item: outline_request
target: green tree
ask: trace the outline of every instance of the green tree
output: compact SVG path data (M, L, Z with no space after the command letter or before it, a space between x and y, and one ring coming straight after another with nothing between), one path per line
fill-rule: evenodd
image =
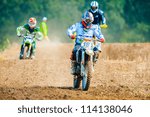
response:
M30 17L36 17L39 23L44 16L48 17L49 29L49 35L55 36L56 34L61 40L62 41L67 41L66 31L68 27L72 24L81 20L81 16L84 11L88 9L90 9L90 2L93 0L0 0L0 17L1 15L0 21L1 25L0 26L0 48L3 48L7 47L8 43L17 40L16 33L16 29L17 27L26 23ZM108 29L104 30L102 30L103 33L106 38L107 42L150 42L149 33L150 35L150 14L149 16L150 8L150 4L149 0L112 0L108 1L104 0L97 0L98 3L99 1L99 8L103 10L107 19Z

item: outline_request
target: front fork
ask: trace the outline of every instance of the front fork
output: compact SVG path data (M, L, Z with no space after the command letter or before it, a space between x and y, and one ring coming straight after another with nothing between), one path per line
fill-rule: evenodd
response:
M20 56L23 56L24 52L24 50L25 44L23 44L21 45Z
M85 70L85 51L82 51L81 56L81 61L80 65L81 67L81 71L80 72L81 76L85 76L86 75Z
M22 44L21 47L20 56L22 57L24 53L25 45L26 44ZM31 53L30 54L31 47L32 49L32 44L30 44L28 49L27 56L25 57L29 58Z
M27 56L25 57L29 58L30 57L32 44L30 44L28 49Z
M83 77L85 74L85 66L84 68L85 60L85 51L81 51L81 63L79 60L79 51L77 51L76 54L76 62L79 63L80 63L80 75Z
M86 65L85 60L85 51L82 51L81 54L81 63L79 60L79 51L77 51L76 54L76 62L79 63L80 63L80 74L83 78L83 76L87 76L86 70L85 67L85 63ZM93 56L91 56L93 55L89 56L88 61L90 61L92 66L92 71L94 71L93 64Z
M87 70L86 72L87 69L85 67L85 63L86 65L85 60L85 51L82 51L82 57L80 65L81 65L81 73L80 71L81 76L86 76L87 78ZM89 61L91 62L92 71L94 71L93 64L93 56L91 55L89 55L88 60Z

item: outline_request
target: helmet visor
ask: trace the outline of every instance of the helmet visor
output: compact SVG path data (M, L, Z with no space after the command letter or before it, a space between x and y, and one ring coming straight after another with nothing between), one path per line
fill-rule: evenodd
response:
M89 19L86 19L85 21L87 24L93 22Z
M96 6L92 6L91 8L93 11L97 9L97 7Z

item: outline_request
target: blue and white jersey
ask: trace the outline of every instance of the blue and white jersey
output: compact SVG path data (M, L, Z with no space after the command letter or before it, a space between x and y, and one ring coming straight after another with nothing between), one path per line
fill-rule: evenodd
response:
M100 31L99 32L98 26L96 26L92 25L91 28L87 29L84 28L81 22L77 22L79 23L74 24L70 27L69 27L67 31L67 35L70 36L74 34L76 31L76 38L75 45L78 44L76 45L80 45L82 41L84 38L91 39L92 40L94 35L95 37L99 38L97 39L104 38Z

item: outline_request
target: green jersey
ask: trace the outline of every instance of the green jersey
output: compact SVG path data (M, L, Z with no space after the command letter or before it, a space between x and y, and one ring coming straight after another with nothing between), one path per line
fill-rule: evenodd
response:
M40 28L39 27L31 28L30 27L28 24L23 25L25 26L19 26L17 29L17 35L21 35L23 32L24 35L33 34L36 36L34 37L39 39L37 40L42 40L43 36L40 31Z

